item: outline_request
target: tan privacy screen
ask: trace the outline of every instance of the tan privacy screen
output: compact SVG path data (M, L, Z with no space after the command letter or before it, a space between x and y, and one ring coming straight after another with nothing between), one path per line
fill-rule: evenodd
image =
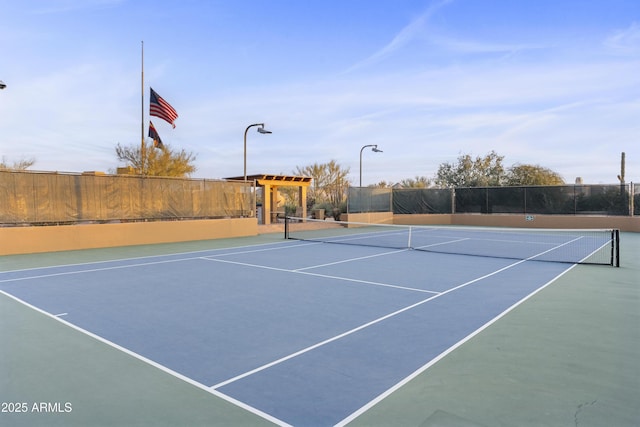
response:
M18 172L0 171L0 223L5 224L61 223L91 221L241 217L254 216L254 193L252 183L241 182L129 176Z

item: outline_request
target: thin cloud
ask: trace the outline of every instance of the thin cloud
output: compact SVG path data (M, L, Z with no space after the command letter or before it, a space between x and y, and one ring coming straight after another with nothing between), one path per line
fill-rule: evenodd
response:
M604 41L604 45L611 51L615 53L628 55L631 54L640 54L640 24L633 22L628 28L616 31Z
M433 36L429 38L434 44L441 48L453 53L472 54L502 53L513 54L524 51L539 49L545 49L546 46L539 44L510 44L475 41L457 39L444 37Z
M442 0L429 6L425 12L406 26L386 45L372 55L360 62L352 66L344 72L347 73L379 62L401 48L405 46L423 32L426 25L431 17L442 8L454 0Z
M363 144L379 144L384 154L367 156L363 182L396 181L417 175L432 176L442 161L454 161L460 153L482 155L493 149L508 158L507 163L537 163L558 171L569 179L582 175L586 182L609 182L618 171L620 151L626 151L628 180L637 182L640 169L637 145L639 103L636 89L640 84L638 45L639 24L624 25L617 31L599 27L600 44L586 49L583 40L553 37L553 28L542 30L535 36L519 32L514 21L513 37L503 38L500 32L486 31L480 39L455 25L457 15L450 1L436 0L419 10L402 9L399 14L414 13L414 18L373 50L371 55L349 69L363 71L318 77L318 72L287 75L288 62L264 61L264 67L274 66L283 78L256 82L244 80L221 87L217 69L235 66L222 56L201 55L192 63L178 64L174 51L149 63L145 70L146 92L150 83L165 87L166 95L182 116L176 130L156 122L164 141L198 154L197 176L210 178L241 175L243 153L242 134L249 123L266 122L273 135L266 137L252 133L248 142L249 172L291 172L295 167L334 159L351 170L353 182L358 182L359 150ZM58 170L109 170L118 165L113 149L116 143L139 144L141 128L138 36L133 36L129 54L106 49L96 56L86 54L64 31L59 34L62 51L55 51L34 38L57 33L56 20L26 19L25 24L0 28L0 39L14 38L7 45L7 67L0 76L10 87L0 94L0 152L10 161L24 157L36 159L35 169ZM57 11L118 5L111 1L32 1L21 7ZM193 66L213 70L209 80L193 79ZM438 17L445 12L452 15L440 32L432 28ZM420 42L430 45L419 54L432 56L423 62L412 48ZM317 54L331 61L334 46ZM593 31L589 25L585 38L593 42ZM235 36L237 29L230 25L228 38ZM85 19L97 19L101 14L88 14ZM41 67L43 57L51 66ZM374 30L377 22L365 22ZM176 31L176 37L189 33Z

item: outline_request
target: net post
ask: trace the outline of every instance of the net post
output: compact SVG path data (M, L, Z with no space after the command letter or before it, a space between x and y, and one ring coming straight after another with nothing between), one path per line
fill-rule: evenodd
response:
M620 244L619 229L615 229L614 231L615 249L615 267L620 267Z
M610 258L609 265L614 266L615 266L615 229L611 229L610 232Z
M285 240L289 239L289 216L287 215L285 215L284 220L284 238Z

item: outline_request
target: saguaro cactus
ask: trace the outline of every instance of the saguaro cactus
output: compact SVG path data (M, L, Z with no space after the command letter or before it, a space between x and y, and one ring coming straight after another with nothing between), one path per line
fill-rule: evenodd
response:
M622 152L621 155L621 170L620 175L617 176L617 177L621 184L624 184L625 182L625 152Z

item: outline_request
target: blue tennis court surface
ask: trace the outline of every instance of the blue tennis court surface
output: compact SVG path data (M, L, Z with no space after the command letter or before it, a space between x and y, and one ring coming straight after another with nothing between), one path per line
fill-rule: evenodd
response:
M281 425L309 426L345 424L395 387L425 369L448 351L571 268L572 264L553 263L422 252L404 249L350 246L300 241L288 241L272 244L6 272L0 274L0 290L52 316L135 355Z

